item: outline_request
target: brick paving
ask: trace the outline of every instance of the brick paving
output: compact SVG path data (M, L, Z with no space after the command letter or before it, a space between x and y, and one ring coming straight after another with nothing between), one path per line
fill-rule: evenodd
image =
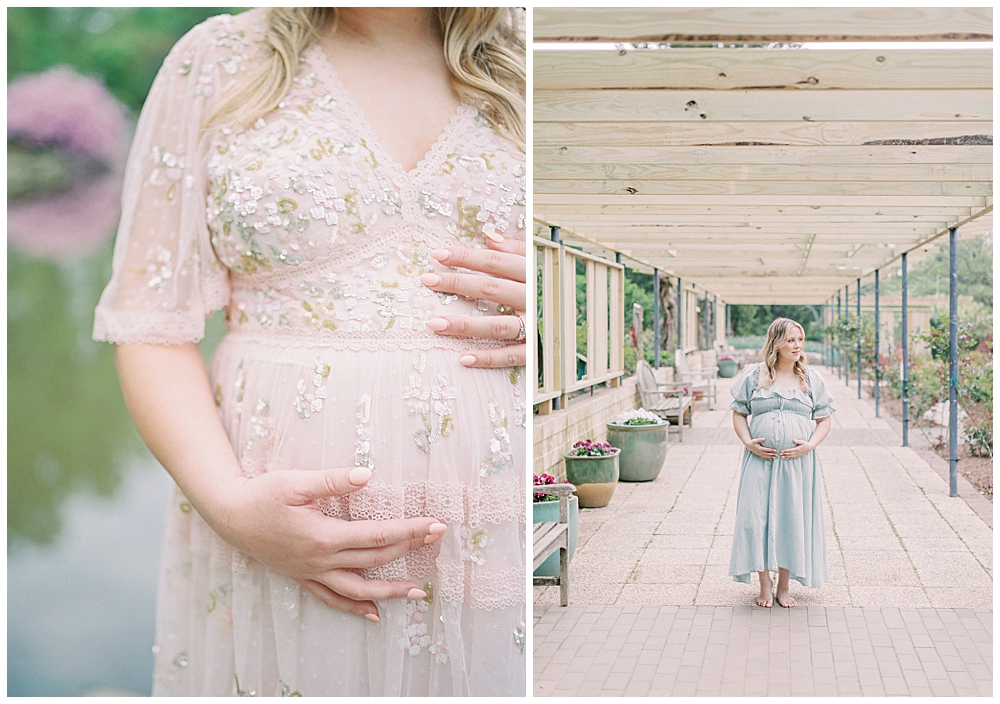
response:
M683 444L671 444L663 470L656 481L642 484L620 483L609 507L581 511L578 547L571 566L570 608L558 608L556 589L535 588L535 694L794 695L990 695L992 678L992 529L981 508L973 510L965 499L948 497L947 483L917 450L900 447L892 421L875 417L871 403L836 385L835 374L827 370L838 408L831 434L818 451L823 475L830 582L814 591L792 582L791 593L800 605L792 610L752 607L757 587L734 583L728 573L741 447L730 426L728 382L723 380L716 411L699 410ZM972 487L962 482L959 490L968 496Z
M547 696L992 696L992 610L828 607L818 606L764 609L748 606L569 605L536 604L534 608L534 695Z

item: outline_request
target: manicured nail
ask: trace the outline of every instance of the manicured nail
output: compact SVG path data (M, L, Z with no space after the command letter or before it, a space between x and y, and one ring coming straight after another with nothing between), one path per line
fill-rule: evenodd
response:
M348 475L350 483L355 486L362 486L371 478L372 474L370 469L362 467L358 467L351 470Z
M470 366L476 363L477 359L474 355L465 355L460 358L459 362L464 366Z
M430 534L442 534L447 531L447 525L442 523L432 523L428 530Z
M376 614L372 613L366 613L365 618L371 621L378 623L382 622L381 621L380 617Z
M411 588L408 592L406 596L410 599L421 599L426 597L427 593L420 589L416 588Z
M438 285L441 281L441 277L436 274L429 274L431 273L420 276L420 280L422 284L426 286L431 287Z
M424 541L423 541L426 546L440 539L441 535L439 534L432 534L425 536Z
M449 326L448 321L443 318L433 318L426 321L425 324L432 330L436 332L441 332L447 330Z
M486 232L485 236L491 240L496 243L501 243L505 240L499 233L493 232Z
M446 249L435 249L430 252L430 256L442 263L446 262L451 256L451 252Z

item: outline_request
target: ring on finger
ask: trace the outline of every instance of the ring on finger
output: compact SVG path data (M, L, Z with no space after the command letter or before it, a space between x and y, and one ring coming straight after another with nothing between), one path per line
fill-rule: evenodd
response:
M517 336L515 339L516 342L523 342L526 338L526 327L525 323L523 319L520 315L514 315L518 320L520 324L520 328Z

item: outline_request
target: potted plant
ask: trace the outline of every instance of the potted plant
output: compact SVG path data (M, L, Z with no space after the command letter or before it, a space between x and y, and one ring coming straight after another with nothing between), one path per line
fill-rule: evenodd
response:
M641 482L654 480L661 471L667 452L667 431L669 424L664 420L642 408L624 412L606 424L608 435L608 442L621 450L619 461L619 481Z
M565 455L567 481L577 486L576 494L581 508L597 508L606 506L612 498L618 479L619 472L618 457L621 449L612 447L609 443L595 443L588 439L574 444L573 449Z
M718 376L721 378L731 378L735 376L738 368L738 363L732 356L726 355L719 358L717 365L718 369Z
M559 502L556 496L547 494L535 493L533 497L533 523L550 522L559 522ZM578 497L574 495L569 498L569 546L568 559L572 560L577 541L579 508ZM532 573L536 576L559 576L559 550L551 555ZM557 483L555 477L546 473L540 475L534 475L534 485L551 485Z

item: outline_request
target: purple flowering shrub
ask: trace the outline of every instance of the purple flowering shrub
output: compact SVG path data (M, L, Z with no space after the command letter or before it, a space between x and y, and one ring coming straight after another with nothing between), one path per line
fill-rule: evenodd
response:
M586 440L575 443L572 450L569 454L572 456L589 456L593 457L600 456L611 456L618 448L612 448L609 443L595 443L588 439Z
M546 473L539 475L533 475L534 485L536 486L553 485L557 483L555 477ZM557 501L558 497L553 495L541 493L533 493L533 501L538 502Z

